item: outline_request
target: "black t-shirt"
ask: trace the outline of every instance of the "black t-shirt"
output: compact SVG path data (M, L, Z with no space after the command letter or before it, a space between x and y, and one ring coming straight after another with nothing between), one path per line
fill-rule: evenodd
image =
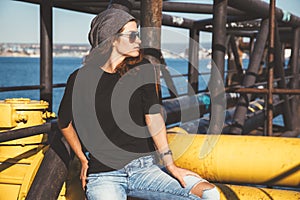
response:
M98 121L104 133L110 141L118 147L128 152L138 153L135 155L146 155L150 154L155 150L151 136L147 128L141 129L135 127L146 127L145 118L145 114L153 114L160 113L160 106L153 106L160 104L156 89L155 80L156 79L154 67L148 61L144 60L136 66L130 66L131 70L121 77L118 73L107 73L104 70L97 86L95 97L95 108ZM73 122L72 107L72 95L74 83L78 70L76 70L69 77L63 98L60 105L58 115L60 128L66 128L71 121ZM105 165L90 154L89 157L89 166L88 173L94 173L114 170L114 168ZM110 154L109 149L103 148L103 154ZM130 160L125 159L122 164L122 166L126 165ZM111 159L118 159L113 154L111 154ZM82 144L84 149L89 149L89 147ZM101 145L101 141L99 141L99 145Z

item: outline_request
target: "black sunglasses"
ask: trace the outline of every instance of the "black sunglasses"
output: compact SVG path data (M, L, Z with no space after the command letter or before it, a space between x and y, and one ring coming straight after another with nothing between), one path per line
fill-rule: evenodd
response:
M133 32L121 33L117 34L120 36L128 36L129 37L129 41L130 43L134 43L135 42L137 37L139 37L139 32L131 31Z

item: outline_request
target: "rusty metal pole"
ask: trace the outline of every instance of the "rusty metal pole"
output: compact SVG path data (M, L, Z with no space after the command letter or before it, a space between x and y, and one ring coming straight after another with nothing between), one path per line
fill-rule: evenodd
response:
M268 62L268 84L267 89L268 87L267 102L267 135L272 136L273 134L273 92L272 94L273 86L274 73L275 57L275 7L276 1L274 0L270 0L269 13L269 17L270 21L269 26L269 41Z
M141 28L142 28L141 32L142 46L146 48L154 48L160 50L161 48L161 35L162 15L162 0L153 1L149 0L144 0L142 1L141 2ZM148 58L151 59L150 62L152 58Z
M190 28L189 47L189 54L188 73L188 83L189 81L188 94L191 95L192 95L198 92L198 81L199 77L198 73L199 63L199 30L192 28L191 30Z
M299 64L298 59L299 59L300 39L300 27L296 27L294 31L294 37L292 49L292 50L291 71L294 76L292 80L291 81L291 88L294 89L299 88ZM300 129L299 121L300 117L299 110L300 105L299 102L299 96L294 96L291 103L293 120L292 121L292 130L295 131L299 131Z
M40 89L40 99L47 101L49 104L49 110L52 110L52 101L53 101L52 97L53 89L52 85L53 71L52 65L53 63L52 53L53 47L53 42L52 37L53 39L52 26L52 11L53 1L51 0L47 0L49 1L42 1L40 5L40 84L42 87L42 89Z
M161 36L162 14L162 0L153 1L149 0L144 0L142 1L141 2L141 33L142 47L145 48L145 51L146 52L148 48L151 52L151 49L155 49L159 51L161 51ZM156 77L160 77L160 58L155 58L154 56L148 55L145 53L145 56L155 67L156 71ZM160 87L157 87L160 98L160 100L162 96ZM156 78L158 79L156 80L158 85L160 84L160 78Z

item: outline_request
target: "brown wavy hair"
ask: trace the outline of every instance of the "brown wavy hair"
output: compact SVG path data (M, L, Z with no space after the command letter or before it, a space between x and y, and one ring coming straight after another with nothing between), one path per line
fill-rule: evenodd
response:
M118 73L122 76L123 75L131 69L133 68L133 66L142 61L143 57L143 51L141 50L140 49L139 54L137 57L129 57L125 58L119 65L118 64L115 70ZM120 33L124 30L124 27L123 27L117 32ZM132 21L136 22L136 20L132 19L134 20L131 20L128 22Z

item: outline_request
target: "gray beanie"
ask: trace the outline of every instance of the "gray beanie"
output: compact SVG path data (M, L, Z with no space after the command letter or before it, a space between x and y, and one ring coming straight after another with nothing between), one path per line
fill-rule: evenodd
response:
M123 10L114 8L110 8L100 13L92 20L91 27L89 34L89 41L92 47L93 48L94 48L102 42L114 35L128 22L135 19L134 17L127 12Z

